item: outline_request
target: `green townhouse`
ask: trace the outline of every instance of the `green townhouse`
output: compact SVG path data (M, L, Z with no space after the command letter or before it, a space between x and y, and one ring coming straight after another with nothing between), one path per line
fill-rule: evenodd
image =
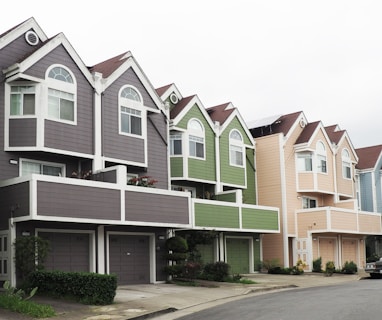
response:
M191 196L191 214L192 228L184 230L173 230L186 238L197 237L207 240L202 244L198 244L197 249L198 255L203 263L224 261L231 265L231 274L244 274L257 271L262 260L262 235L268 233L280 233L279 208L257 205L255 143L240 114L231 102L205 109L197 95L183 97L174 83L157 89L157 93L165 103L170 121L169 128L169 153L172 190L189 192Z

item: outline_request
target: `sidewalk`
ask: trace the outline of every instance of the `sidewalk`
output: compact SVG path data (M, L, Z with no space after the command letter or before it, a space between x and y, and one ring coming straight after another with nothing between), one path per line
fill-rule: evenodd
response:
M352 281L356 281L369 276L362 271L354 275L333 274L330 278L323 274L309 273L302 275L274 275L261 273L244 275L243 277L252 280L257 283L248 285L205 281L200 284L206 286L196 287L182 286L171 284L154 284L119 286L115 297L114 304L106 306L88 306L57 300L38 298L38 302L52 305L58 314L53 320L119 320L132 319L136 320L149 319L172 320L191 313L230 301L278 290L291 290L297 288L332 285L336 285ZM0 312L0 319L7 319L3 317ZM14 316L8 319L17 319ZM20 317L19 319L31 319Z

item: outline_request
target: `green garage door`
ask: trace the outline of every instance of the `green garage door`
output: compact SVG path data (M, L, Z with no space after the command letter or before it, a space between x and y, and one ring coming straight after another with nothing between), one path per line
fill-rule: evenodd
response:
M227 263L230 265L230 274L249 274L249 239L231 238L226 238Z

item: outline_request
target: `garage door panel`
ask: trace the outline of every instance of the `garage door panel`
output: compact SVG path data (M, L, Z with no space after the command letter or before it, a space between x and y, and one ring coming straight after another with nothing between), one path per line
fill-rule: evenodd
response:
M249 241L250 240L246 239L226 238L227 252L227 263L231 266L230 272L233 274L244 274L249 273Z

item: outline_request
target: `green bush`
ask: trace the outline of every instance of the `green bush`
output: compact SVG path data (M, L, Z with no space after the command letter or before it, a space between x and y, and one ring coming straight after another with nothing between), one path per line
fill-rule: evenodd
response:
M331 276L335 271L335 265L333 261L328 261L327 263L326 261L326 266L325 271L326 275Z
M166 241L165 245L167 250L170 251L178 253L185 253L188 251L188 247L187 242L183 237L178 236L174 236L166 240Z
M230 267L227 263L220 261L219 262L211 263L206 264L203 269L202 274L201 276L205 279L213 281L223 282L225 278L229 276L229 271Z
M341 271L342 273L349 274L355 274L357 271L357 266L353 261L347 262L349 261L346 261Z
M372 254L373 255L367 257L366 262L375 262L379 260L380 258L381 257L377 254L376 253Z
M7 309L16 312L28 315L34 318L46 318L55 316L55 312L53 308L48 305L40 304L33 302L29 300L21 300L16 296L12 296L4 294L0 294L0 308Z
M106 275L94 273L81 273L54 271L50 272L46 271L38 271L31 274L28 279L30 285L39 288L39 293L50 295L56 297L73 298L78 301L85 304L100 305L104 305L112 303L116 294L117 284L117 279L115 275Z
M320 257L314 260L313 261L313 267L312 271L315 272L322 272L322 258Z

